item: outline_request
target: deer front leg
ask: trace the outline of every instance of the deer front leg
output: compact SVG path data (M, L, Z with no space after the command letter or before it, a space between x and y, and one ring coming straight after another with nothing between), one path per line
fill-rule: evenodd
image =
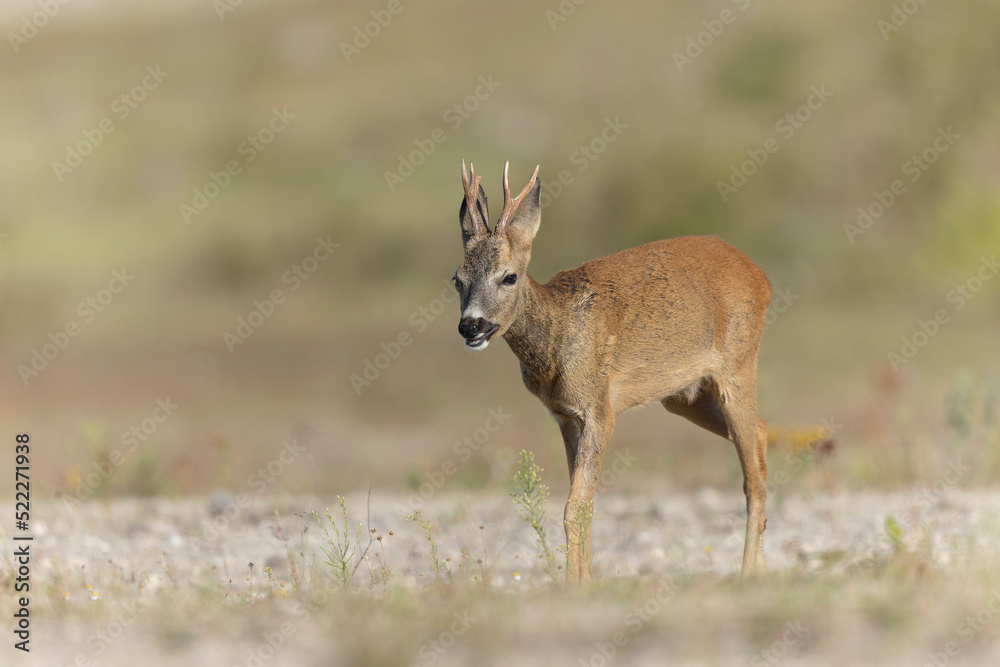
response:
M560 422L570 470L571 488L564 515L567 552L567 584L592 580L591 522L593 515L593 498L600 476L604 452L613 426L613 417L608 410L598 415L594 414L575 416Z

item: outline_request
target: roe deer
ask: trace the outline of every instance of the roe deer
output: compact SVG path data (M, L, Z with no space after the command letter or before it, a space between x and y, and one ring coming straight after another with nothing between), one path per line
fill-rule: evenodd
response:
M462 162L464 196L459 213L465 256L454 277L462 308L459 330L470 350L481 350L502 335L519 361L524 386L544 403L559 424L568 460L571 488L564 515L567 544L567 581L591 579L590 523L593 497L616 414L658 400L669 410L734 443L742 468L748 515L742 567L742 575L766 571L762 534L765 528L766 426L757 413L757 367L759 346L771 292L767 274L745 255L715 236L683 237L653 242L584 263L577 268L559 272L544 286L525 273L541 215L538 167L518 196L511 197L506 163L503 172L504 205L495 229L488 230L487 197L473 168L470 179Z

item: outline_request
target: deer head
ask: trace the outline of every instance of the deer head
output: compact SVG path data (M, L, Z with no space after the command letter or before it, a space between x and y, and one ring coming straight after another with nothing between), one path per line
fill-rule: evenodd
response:
M508 177L509 162L505 164L503 174L504 203L497 225L491 232L488 227L487 197L480 184L481 179L471 166L471 180L462 161L462 179L465 193L459 213L465 257L453 276L461 301L462 314L458 329L470 350L483 350L494 339L504 334L518 316L523 300L532 242L540 224L540 185L537 167L523 190L515 197L511 196Z

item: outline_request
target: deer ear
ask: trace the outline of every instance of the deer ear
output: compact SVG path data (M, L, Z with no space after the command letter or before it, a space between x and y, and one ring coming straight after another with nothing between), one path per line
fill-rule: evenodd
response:
M463 197L460 209L459 216L461 225L463 245L467 245L469 241L477 236L481 233L478 227L478 223L474 219L469 209L467 197ZM487 198L484 190L480 184L478 194L477 207L479 219L485 222L489 220L488 211ZM490 232L487 227L486 233Z
M503 231L509 243L515 247L530 246L539 228L541 219L541 207L540 200L541 186L540 179L536 178L532 187L517 207Z

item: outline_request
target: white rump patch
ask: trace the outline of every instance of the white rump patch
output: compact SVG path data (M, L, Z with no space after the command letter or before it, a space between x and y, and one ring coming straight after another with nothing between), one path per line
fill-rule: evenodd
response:
M680 400L688 404L694 403L697 399L704 385L704 380L700 379L699 381L683 389L675 395L680 399Z

